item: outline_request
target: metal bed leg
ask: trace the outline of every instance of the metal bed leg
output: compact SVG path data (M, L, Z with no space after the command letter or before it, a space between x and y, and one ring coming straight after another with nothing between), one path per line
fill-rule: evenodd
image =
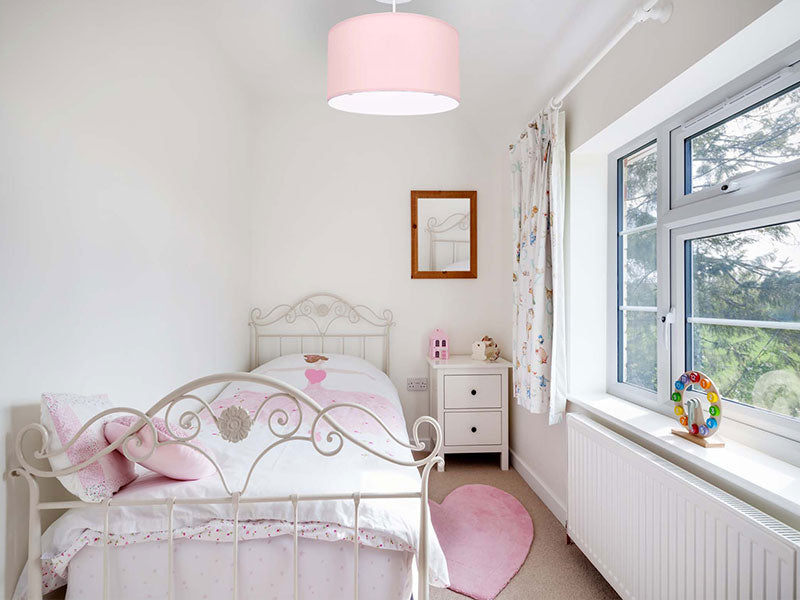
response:
M354 578L354 599L358 600L359 596L359 516L360 492L353 493L354 507Z
M26 597L30 600L42 600L41 540L41 516L39 508L40 497L38 484L32 475L22 469L12 469L8 474L13 477L21 477L25 479L28 485L29 493L29 521L27 571L28 592Z
M173 515L175 498L173 497L168 499L168 569L168 600L173 600L174 596L173 567Z
M233 539L233 600L237 600L238 596L238 533L239 511L239 504L240 492L235 492L232 496L234 512Z
M103 600L109 600L109 583L108 579L109 575L108 562L109 562L108 553L109 521L109 513L111 498L105 500L103 542Z
M420 530L418 554L418 574L419 578L418 587L418 598L415 600L429 600L429 576L428 553L429 548L428 535L428 514L429 510L428 501L428 483L431 468L438 463L443 463L442 459L438 457L436 459L426 464L423 469L422 474L422 481L420 499Z
M293 594L294 600L298 600L299 596L298 573L298 495L296 494L291 495L291 500L293 508Z

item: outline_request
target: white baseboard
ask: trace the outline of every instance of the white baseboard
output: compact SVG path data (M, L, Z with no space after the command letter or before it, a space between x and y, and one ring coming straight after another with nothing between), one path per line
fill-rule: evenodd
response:
M566 503L556 495L512 448L510 451L511 465L521 476L529 486L544 503L562 525L566 525L567 513Z

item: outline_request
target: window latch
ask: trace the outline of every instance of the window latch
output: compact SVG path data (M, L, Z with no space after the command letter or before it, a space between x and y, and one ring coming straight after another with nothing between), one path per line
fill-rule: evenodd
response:
M670 344L670 327L675 321L675 308L670 308L669 312L661 316L662 330L662 343L667 352L671 351Z
M729 180L723 183L720 187L720 191L724 193L729 193L737 191L741 188L740 180L756 172L755 170L751 170L737 175L735 179Z

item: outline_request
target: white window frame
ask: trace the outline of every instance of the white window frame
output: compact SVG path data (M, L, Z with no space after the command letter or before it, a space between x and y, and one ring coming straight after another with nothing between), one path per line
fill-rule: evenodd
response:
M609 227L608 250L611 258L608 262L608 279L610 283L608 293L608 305L610 309L607 327L608 356L614 358L607 361L607 387L609 392L617 396L646 405L650 408L658 409L658 393L646 389L619 381L618 376L622 358L618 352L619 345L618 334L619 311L623 308L620 304L619 292L621 285L619 278L618 242L621 235L619 219L618 170L619 161L654 142L656 146L659 184L664 181L664 175L668 173L668 152L667 143L664 138L657 135L655 130L651 130L619 149L610 156L608 177L609 217ZM656 230L657 246L661 235L658 225L669 197L660 184L657 191L657 220L654 226ZM655 312L657 317L661 314L658 296ZM662 382L657 381L657 390ZM659 285L657 296L661 294ZM657 361L661 358L657 354Z
M723 191L721 187L726 184L730 190L733 183L740 187L736 192L762 187L778 177L800 172L800 159L753 173L737 176L719 186L707 188L693 193L685 194L685 141L696 135L746 111L756 104L763 102L786 89L800 84L800 62L795 62L754 85L747 88L679 127L671 131L671 144L672 160L671 187L672 191L671 208L677 208L692 203L724 195L739 196L732 191Z
M752 213L745 213L699 223L671 230L671 259L672 303L676 311L675 326L672 332L671 362L672 366L671 380L675 380L684 372L686 339L685 288L686 277L685 268L685 242L695 239L800 220L800 200L787 204L782 204ZM797 420L761 408L727 400L723 398L724 414L726 418L800 442L800 424Z
M669 398L672 381L684 371L685 358L684 267L684 247L687 240L800 219L800 159L734 179L736 191L726 192L717 187L684 195L684 148L686 139L800 82L800 43L785 51L623 146L608 156L608 240L607 351L607 392L673 417L672 404ZM658 157L657 248L657 393L618 381L618 339L617 335L618 303L618 202L617 175L618 161L652 141L656 141ZM800 425L797 420L756 407L723 400L727 419L800 443Z

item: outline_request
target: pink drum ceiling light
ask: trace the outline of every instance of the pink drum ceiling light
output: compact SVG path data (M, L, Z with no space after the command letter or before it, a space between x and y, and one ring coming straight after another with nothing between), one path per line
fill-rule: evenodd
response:
M445 21L424 15L409 13L397 13L394 5L392 12L362 15L342 21L330 29L328 39L328 104L336 109L348 112L377 115L418 115L439 113L455 109L460 104L459 43L457 30Z

